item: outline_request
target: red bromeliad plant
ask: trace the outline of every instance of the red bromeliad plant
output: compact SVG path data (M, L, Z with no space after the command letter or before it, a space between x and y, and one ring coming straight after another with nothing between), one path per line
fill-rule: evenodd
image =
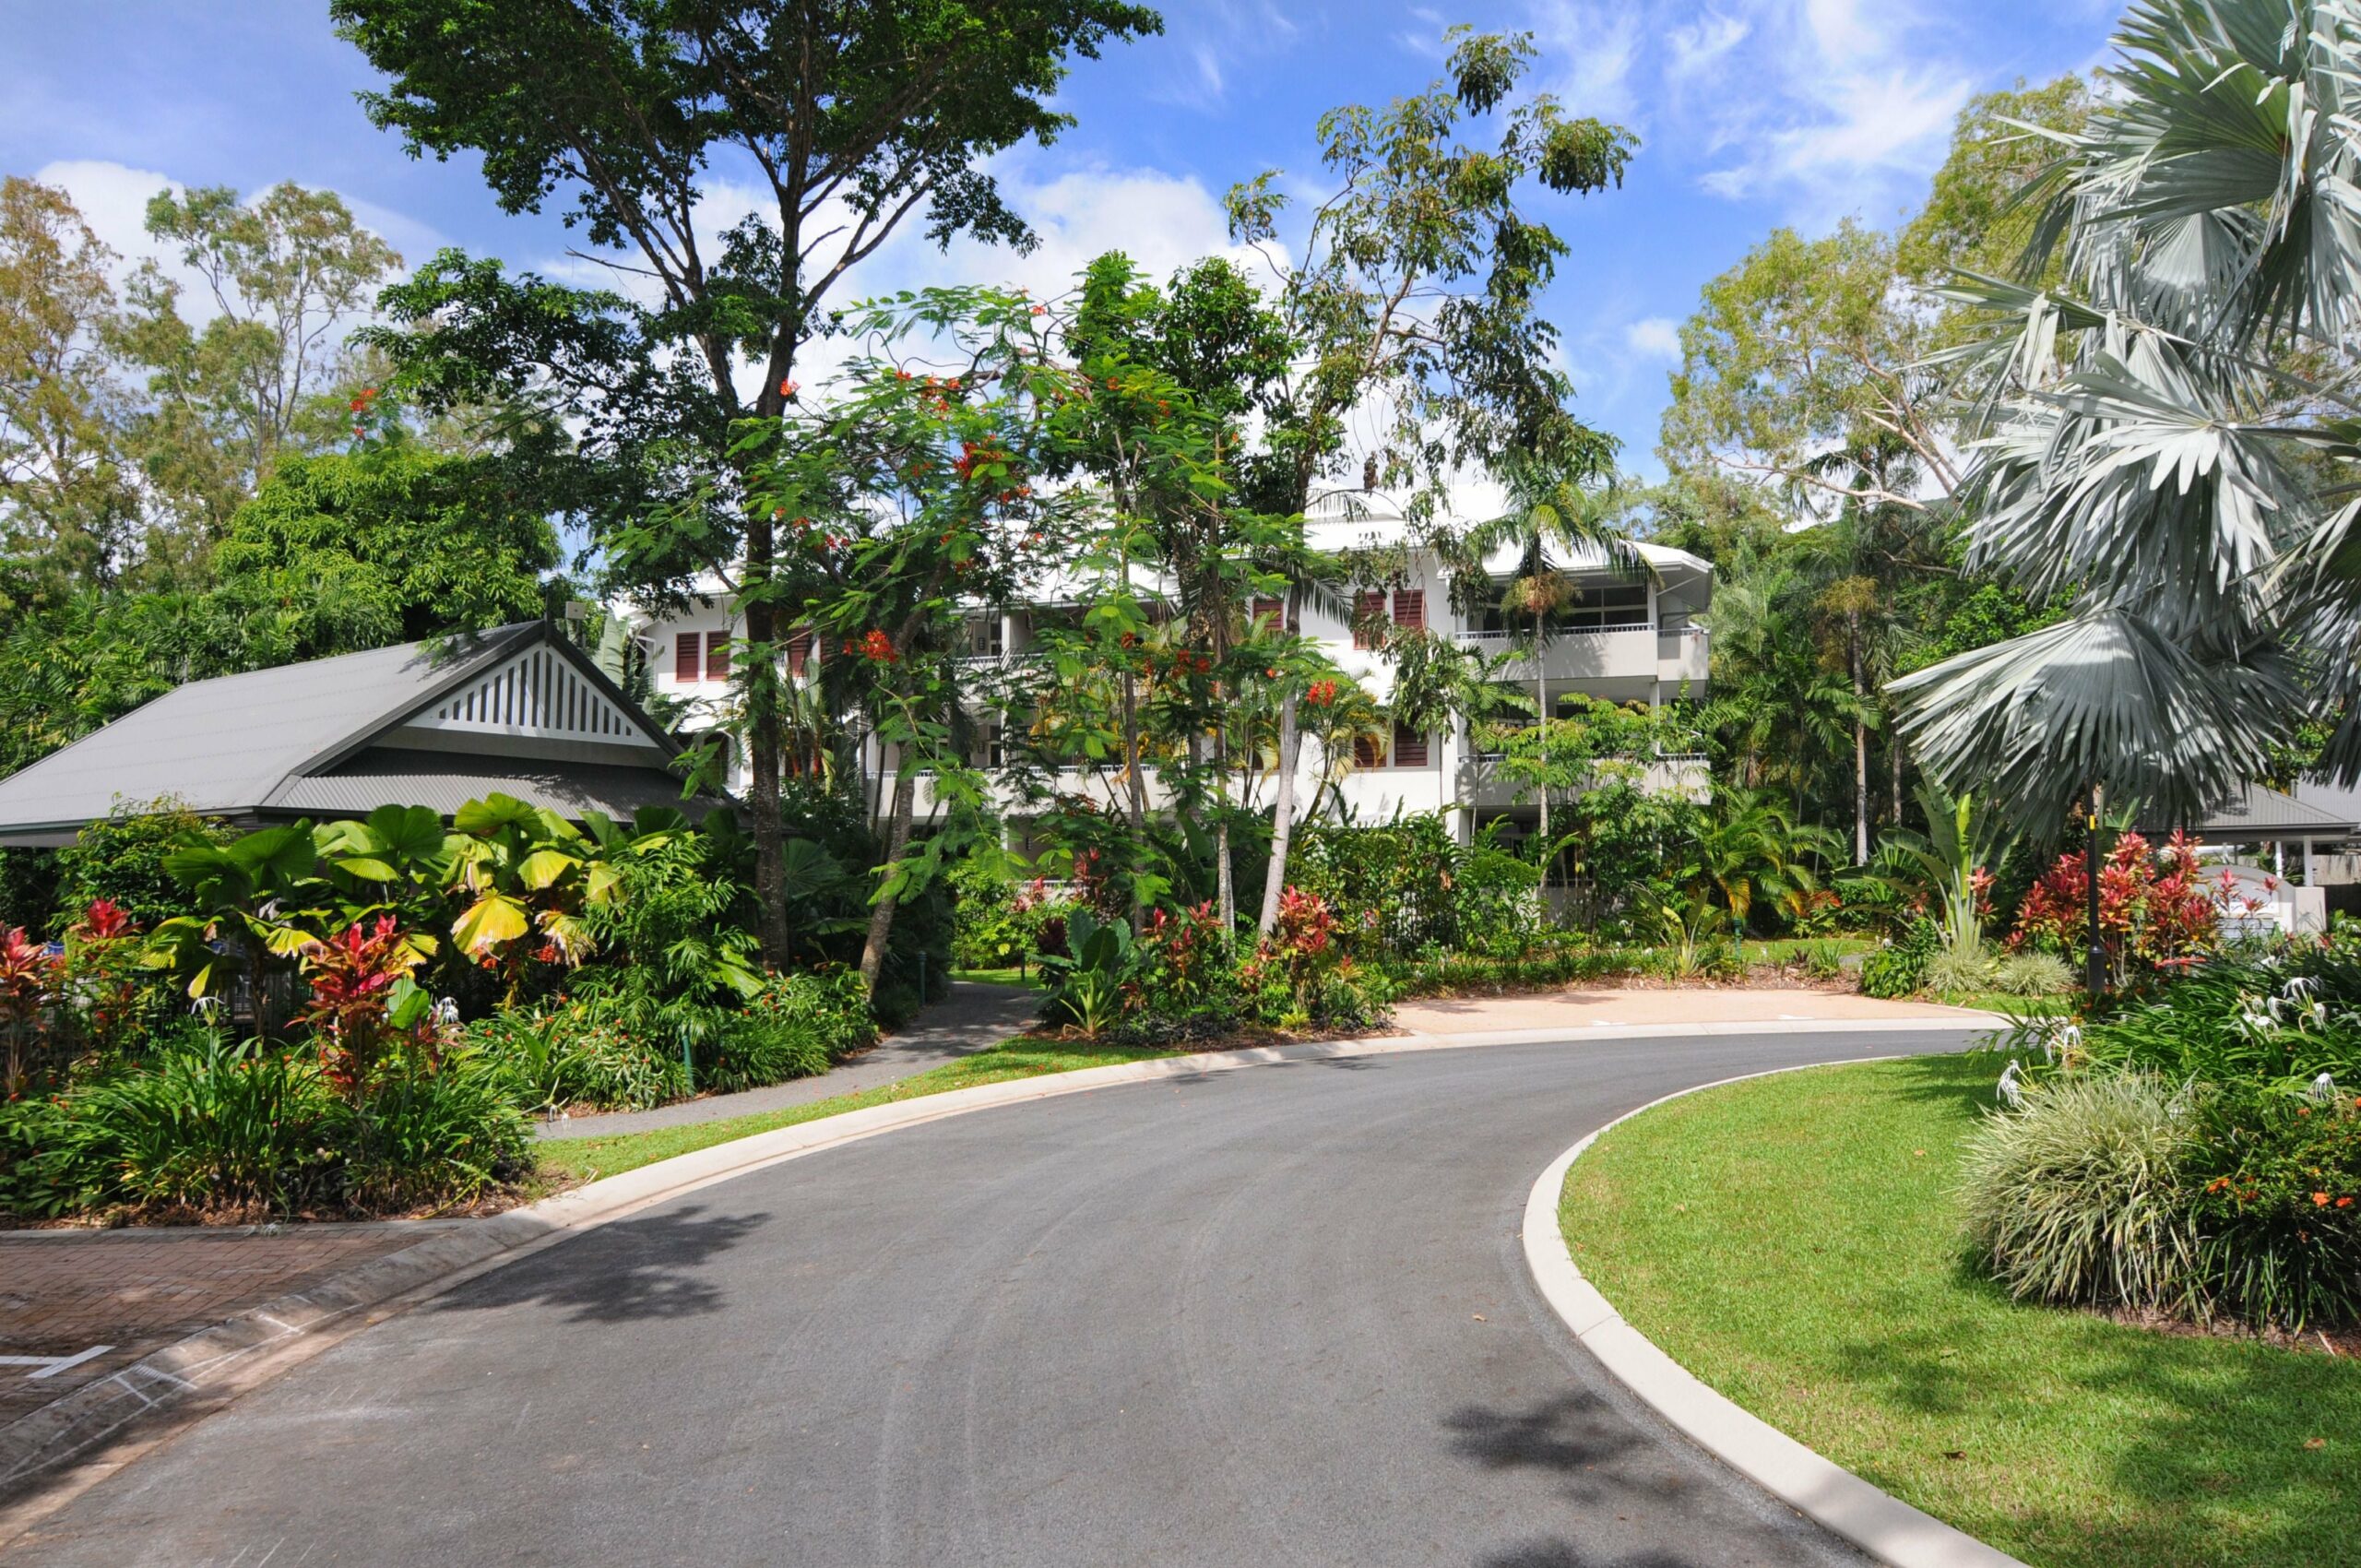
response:
M299 1019L311 1029L325 1075L338 1093L355 1099L370 1085L388 1044L417 1030L420 1009L401 1005L418 994L402 983L423 958L389 915L355 923L326 939L306 942L299 955L311 996Z
M2182 963L2219 946L2220 900L2204 875L2194 846L2177 831L2162 852L2153 851L2142 834L2124 833L2102 864L2099 881L2099 936L2112 964L2120 971L2130 961L2152 967ZM2071 953L2088 941L2088 885L2083 853L2064 854L2027 894L2010 941L2011 947L2050 946Z
M138 970L143 961L142 945L135 939L137 932L127 912L109 899L98 898L89 903L83 915L66 933L61 989L79 1014L80 1027L89 1045L104 1055L136 1046L140 1030L136 1008Z
M14 1100L23 1093L30 1077L26 1061L27 1047L39 1025L42 1007L53 997L60 964L42 943L30 939L21 927L11 927L0 932L0 1028L5 1030L7 1045L6 1083L0 1083L0 1097Z

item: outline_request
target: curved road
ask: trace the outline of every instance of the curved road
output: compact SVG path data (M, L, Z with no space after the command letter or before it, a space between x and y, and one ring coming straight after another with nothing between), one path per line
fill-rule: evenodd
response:
M1787 1063L1950 1048L1949 1036L1851 1034L1474 1048L1253 1068L1081 1094L922 1125L749 1173L547 1250L353 1336L124 1468L15 1544L8 1564L270 1568L343 1564L1384 1565L1577 1568L1859 1563L1850 1550L1703 1455L1606 1378L1532 1290L1516 1234L1530 1182L1569 1142L1620 1112L1684 1086Z

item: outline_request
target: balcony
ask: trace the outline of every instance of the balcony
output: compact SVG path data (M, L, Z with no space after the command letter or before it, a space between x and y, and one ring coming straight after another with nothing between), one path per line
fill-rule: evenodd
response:
M1644 621L1626 625L1568 628L1552 631L1543 654L1543 673L1548 679L1584 681L1628 680L1653 682L1659 678L1660 653L1657 627ZM1460 645L1491 656L1510 652L1516 645L1516 635L1505 630L1465 628L1453 635ZM1532 662L1529 656L1521 661L1529 671Z

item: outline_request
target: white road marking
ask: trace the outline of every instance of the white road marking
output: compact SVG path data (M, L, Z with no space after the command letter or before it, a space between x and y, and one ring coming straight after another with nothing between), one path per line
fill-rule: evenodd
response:
M0 1365L33 1367L39 1369L26 1373L27 1381L45 1379L101 1355L113 1348L111 1345L97 1345L67 1357L0 1356Z

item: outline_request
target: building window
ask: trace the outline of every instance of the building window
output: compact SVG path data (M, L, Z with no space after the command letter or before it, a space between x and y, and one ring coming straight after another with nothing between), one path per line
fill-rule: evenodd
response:
M1355 765L1362 768L1376 768L1385 765L1378 737L1357 734L1353 743Z
M1423 630L1426 625L1424 597L1423 588L1396 589L1393 595L1393 619L1396 625L1407 629Z
M1425 732L1412 731L1399 722L1394 725L1392 766L1398 767L1425 767L1429 759L1429 742Z
M703 664L702 652L702 633L685 632L676 636L674 680L680 683L694 683L702 678Z
M1284 600L1277 597L1257 597L1252 600L1250 617L1254 631L1275 631L1285 609Z
M714 682L726 682L730 676L730 640L727 633L712 633L706 636L705 679Z
M1382 590L1363 590L1356 593L1352 626L1353 647L1362 650L1380 647L1386 610L1386 594Z
M787 659L789 673L794 677L801 677L806 671L813 645L813 633L807 629L792 632L787 643Z

